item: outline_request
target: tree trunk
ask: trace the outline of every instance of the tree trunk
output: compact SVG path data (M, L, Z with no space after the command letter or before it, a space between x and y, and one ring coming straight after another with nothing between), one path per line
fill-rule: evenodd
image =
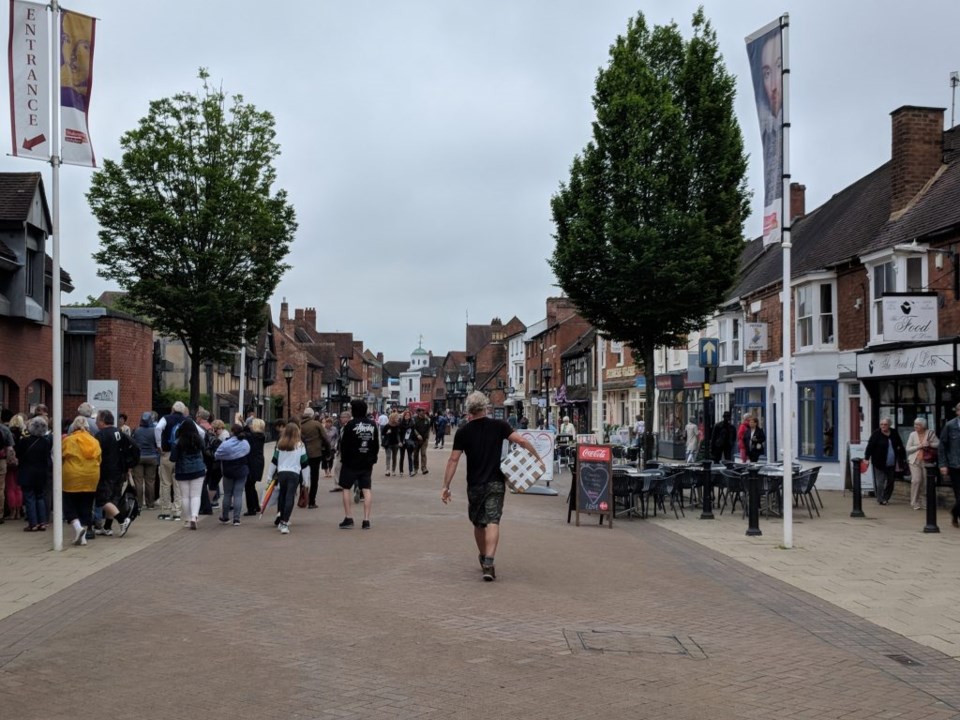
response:
M195 358L196 353L192 353L187 348L187 355L189 359L191 368L190 373L190 396L189 407L195 417L199 407L200 395L200 363ZM211 406L213 406L213 399L211 396L210 401Z
M645 387L645 394L646 400L644 410L644 419L645 431L643 439L644 457L649 460L657 457L654 432L654 419L656 395L654 353L654 347L643 345L641 352L644 367Z

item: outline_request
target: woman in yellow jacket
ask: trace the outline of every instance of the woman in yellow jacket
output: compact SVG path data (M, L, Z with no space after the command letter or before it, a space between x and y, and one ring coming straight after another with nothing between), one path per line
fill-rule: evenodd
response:
M62 443L63 469L63 512L65 520L71 523L76 533L73 545L87 545L86 533L93 525L92 515L95 495L100 476L101 450L100 443L89 431L87 418L79 416L71 424L69 430Z

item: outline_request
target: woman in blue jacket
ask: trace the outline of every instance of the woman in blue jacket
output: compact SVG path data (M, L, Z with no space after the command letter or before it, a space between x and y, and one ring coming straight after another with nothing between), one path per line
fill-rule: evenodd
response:
M250 444L246 438L247 431L244 425L236 423L231 426L230 437L215 450L215 460L221 464L223 488L220 522L224 524L229 523L232 509L233 525L239 527L243 503L244 490L249 472L248 457L250 453Z

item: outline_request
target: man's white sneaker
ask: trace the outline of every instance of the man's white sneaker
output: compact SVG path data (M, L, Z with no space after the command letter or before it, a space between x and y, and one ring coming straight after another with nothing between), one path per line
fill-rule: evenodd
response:
M80 528L76 530L76 535L75 539L73 543L76 546L85 545L86 543L85 535L87 529L81 526Z
M281 523L279 526L279 532L282 534L289 534L290 530L289 531L289 526L285 523Z
M129 517L123 521L120 526L118 535L122 538L126 534L132 522L132 521Z

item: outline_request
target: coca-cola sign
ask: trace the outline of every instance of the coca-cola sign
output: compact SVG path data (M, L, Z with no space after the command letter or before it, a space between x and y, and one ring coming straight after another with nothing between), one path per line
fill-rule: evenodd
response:
M600 462L609 463L612 459L612 451L610 447L606 446L598 446L580 445L578 448L578 460L581 462Z

